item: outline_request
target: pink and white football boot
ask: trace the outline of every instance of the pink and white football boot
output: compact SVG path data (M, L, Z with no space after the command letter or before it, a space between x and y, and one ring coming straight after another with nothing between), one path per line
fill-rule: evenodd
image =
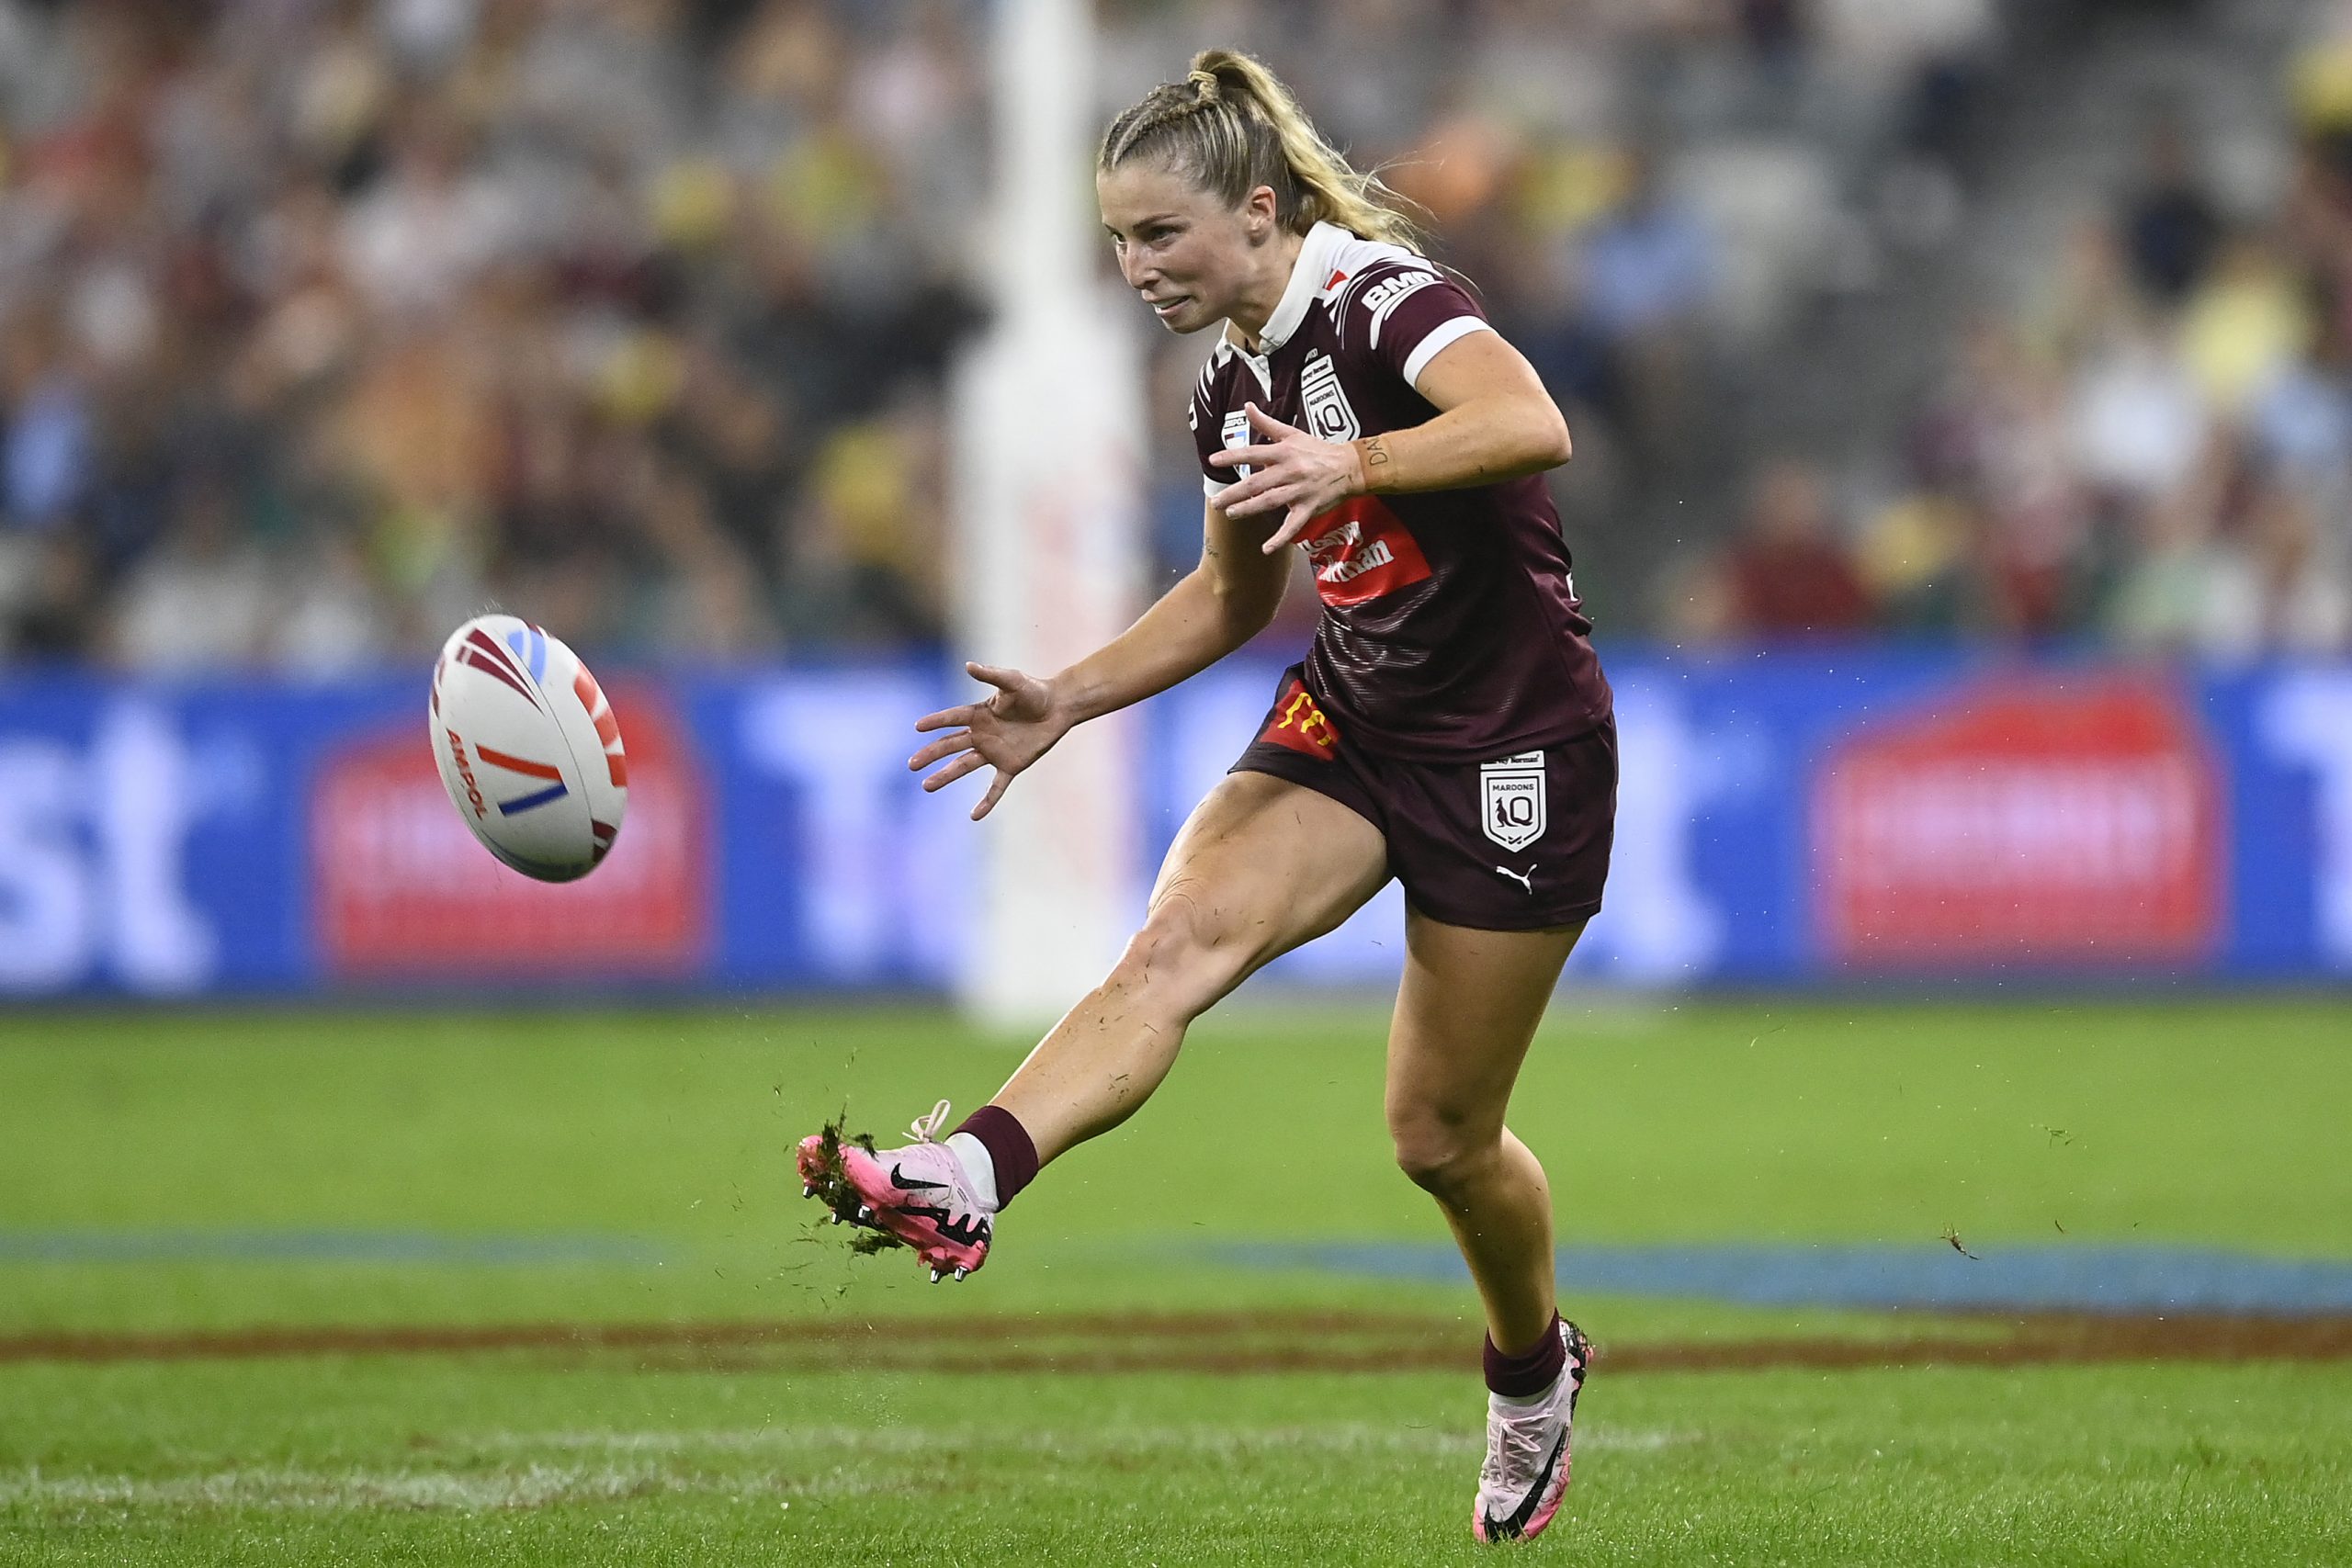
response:
M1562 1320L1561 1329L1567 1358L1561 1375L1549 1390L1533 1401L1519 1404L1490 1393L1487 1453L1474 1506L1472 1523L1476 1540L1489 1544L1532 1538L1546 1528L1560 1508L1570 1477L1570 1429L1577 1400L1591 1360L1590 1344L1574 1324Z
M934 1138L951 1111L944 1100L910 1125L916 1143L887 1151L875 1150L871 1138L843 1138L836 1125L804 1139L797 1147L797 1162L806 1195L820 1197L831 1211L834 1223L851 1222L869 1227L914 1249L935 1282L947 1275L960 1280L985 1263L992 1238L992 1219L955 1151Z

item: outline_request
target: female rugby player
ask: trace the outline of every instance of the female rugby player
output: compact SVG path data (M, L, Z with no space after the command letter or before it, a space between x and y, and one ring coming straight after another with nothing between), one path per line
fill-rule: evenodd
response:
M801 1145L803 1183L835 1211L909 1242L933 1271L961 1277L985 1261L996 1215L1054 1157L1132 1115L1171 1068L1188 1024L1267 961L1336 927L1394 876L1408 894L1406 966L1388 1041L1385 1109L1399 1166L1441 1205L1478 1288L1487 1322L1488 1447L1472 1516L1480 1540L1533 1537L1555 1514L1569 1477L1569 1426L1589 1349L1555 1308L1552 1206L1544 1169L1503 1120L1517 1072L1566 959L1600 900L1611 839L1617 767L1611 707L1542 473L1570 457L1564 420L1526 360L1490 328L1473 297L1428 263L1378 180L1351 170L1259 62L1214 50L1112 122L1098 154L1098 203L1125 281L1173 333L1222 326L1190 408L1207 494L1201 563L1114 642L1056 675L968 665L993 694L920 719L918 731L944 731L910 759L933 790L985 765L996 770L976 818L1074 726L1174 686L1265 628L1285 591L1288 546L1307 551L1323 607L1308 656L1284 673L1259 735L1182 828L1157 880L1145 922L1109 976L1049 1032L991 1102L939 1142L945 1104L915 1124L915 1144L876 1155L820 1134Z

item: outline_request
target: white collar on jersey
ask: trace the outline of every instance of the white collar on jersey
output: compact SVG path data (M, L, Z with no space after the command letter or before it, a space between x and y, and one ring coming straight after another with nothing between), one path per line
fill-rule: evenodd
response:
M1344 245L1361 243L1351 231L1326 221L1316 222L1305 237L1286 287L1261 335L1255 356L1261 358L1280 349L1299 328L1315 299L1325 291L1325 281L1336 268L1334 261ZM1250 353L1227 334L1223 341L1238 352Z

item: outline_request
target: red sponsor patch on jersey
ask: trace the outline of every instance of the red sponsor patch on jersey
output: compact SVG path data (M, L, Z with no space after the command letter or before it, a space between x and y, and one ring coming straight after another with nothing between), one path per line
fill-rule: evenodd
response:
M1284 687L1259 740L1272 742L1326 761L1335 760L1339 733L1301 681L1294 676Z
M1346 280L1349 276L1345 271L1335 269L1324 287L1323 292L1329 292Z
M1315 519L1316 531L1299 542L1309 555L1320 597L1327 605L1347 606L1364 603L1428 579L1432 574L1427 559L1408 529L1378 496L1355 496Z

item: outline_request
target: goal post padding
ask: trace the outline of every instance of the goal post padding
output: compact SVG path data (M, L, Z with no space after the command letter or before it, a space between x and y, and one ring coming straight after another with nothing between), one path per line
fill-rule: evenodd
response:
M965 658L1047 675L1094 650L1131 623L1143 605L1145 439L1139 327L1101 281L1090 164L1096 135L1091 17L1083 0L1002 0L990 10L996 159L988 276L992 324L958 367L952 388L956 677L959 690L976 690L960 671ZM1099 981L1136 923L1141 908L1140 731L1131 713L1086 724L1019 780L978 832L978 886L958 988L965 1011L989 1027L1026 1028L1057 1016Z

